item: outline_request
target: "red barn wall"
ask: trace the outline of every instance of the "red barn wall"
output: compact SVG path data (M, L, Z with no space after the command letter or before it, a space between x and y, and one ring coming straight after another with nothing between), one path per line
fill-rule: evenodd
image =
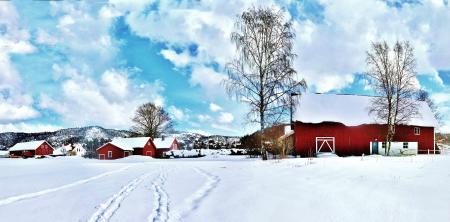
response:
M175 139L177 138L175 138L171 146L171 149L174 150L179 150L180 148L178 141Z
M109 143L107 143L107 144L101 147L97 150L98 155L99 159L101 154L104 155L104 159L115 159L122 158L125 156L125 152L133 152L131 151L125 151L120 148ZM110 158L108 158L108 151L112 151L112 157Z
M53 154L53 148L46 142L45 142L39 146L35 151L35 155L49 155Z
M373 124L367 124L356 126L345 126L344 124L332 122L325 122L316 124L296 122L294 130L295 132L295 148L298 155L303 156L307 156L314 155L316 147L316 137L335 137L335 150L337 155L342 156L360 155L365 154L370 154L370 142L377 141L385 141L386 127L385 125ZM394 137L394 141L405 142L418 142L418 149L423 153L434 149L434 127L420 127L420 135L414 135L414 126L409 126L401 125L396 127L396 133Z
M143 154L141 155L155 157L158 155L155 146L151 140L150 138L145 145L143 149Z

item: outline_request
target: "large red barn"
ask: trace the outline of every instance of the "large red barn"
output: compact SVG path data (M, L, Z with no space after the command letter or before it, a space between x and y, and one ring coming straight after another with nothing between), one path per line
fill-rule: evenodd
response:
M54 149L47 141L43 140L39 141L34 141L18 143L16 144L8 150L9 152L9 156L13 158L18 157L29 157L40 156L49 155L53 154Z
M299 106L294 115L295 149L296 153L303 157L310 156L314 156L322 152L331 152L341 156L346 156L367 154L383 154L386 146L385 139L387 127L373 115L369 113L369 108L373 97L368 96L325 94L307 94L302 95ZM424 102L418 102L419 115L413 118L406 123L402 125L397 126L391 150L391 154L413 154L435 152L435 128L438 124L429 106Z

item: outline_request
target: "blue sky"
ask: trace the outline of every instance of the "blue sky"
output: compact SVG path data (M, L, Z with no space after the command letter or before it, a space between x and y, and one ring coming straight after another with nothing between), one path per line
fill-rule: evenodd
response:
M98 125L109 128L129 129L135 108L144 102L153 102L164 107L176 122L176 129L213 134L238 135L256 130L257 126L245 124L244 118L247 109L245 105L228 97L220 83L226 78L224 66L234 55L233 46L229 40L235 17L245 9L255 5L265 5L285 10L286 17L292 19L296 33L294 50L298 55L295 64L299 77L307 79L309 92L321 92L367 94L373 93L362 75L365 70L365 53L371 41L384 40L391 42L398 40L408 40L414 45L417 59L418 86L429 91L445 117L441 131L450 132L450 49L450 8L447 1L432 0L426 1L333 1L329 0L309 1L280 0L276 1L229 1L225 0L209 1L165 1L145 0L139 1L111 0L93 1L60 1L56 2L36 1L22 1L0 2L0 101L0 132L13 131L25 131L29 132L90 125Z

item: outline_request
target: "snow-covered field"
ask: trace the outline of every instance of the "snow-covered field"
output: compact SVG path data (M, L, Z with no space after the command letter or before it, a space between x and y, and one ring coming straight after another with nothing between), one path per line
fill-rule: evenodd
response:
M375 156L340 158L295 159L263 161L237 156L209 157L190 159L174 159L160 160L134 156L120 160L108 161L91 160L78 157L63 157L43 159L0 159L0 221L197 221L450 221L450 156L387 157Z

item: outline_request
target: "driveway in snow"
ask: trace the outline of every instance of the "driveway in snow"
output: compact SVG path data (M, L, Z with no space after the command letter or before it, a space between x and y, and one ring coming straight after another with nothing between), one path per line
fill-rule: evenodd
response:
M204 221L450 221L450 156L424 156L386 158L377 156L340 158L296 159L263 161L241 157L231 157L159 160L134 156L120 160L104 161L66 157L46 159L0 159L0 221Z

